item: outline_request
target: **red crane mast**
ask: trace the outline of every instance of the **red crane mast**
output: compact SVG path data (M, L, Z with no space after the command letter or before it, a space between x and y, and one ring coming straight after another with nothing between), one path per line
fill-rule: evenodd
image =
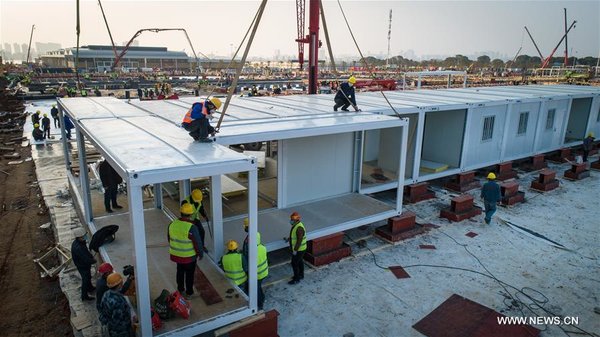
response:
M316 94L318 85L318 49L321 45L319 38L320 1L321 0L309 0L309 28L308 35L304 36L305 14L305 0L296 0L296 4L298 36L296 40L298 43L300 69L303 69L304 57L304 45L305 43L309 44L308 77L309 81L308 90L308 94Z

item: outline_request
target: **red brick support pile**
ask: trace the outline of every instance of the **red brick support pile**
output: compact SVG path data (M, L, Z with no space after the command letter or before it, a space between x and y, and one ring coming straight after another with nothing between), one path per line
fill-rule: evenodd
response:
M556 172L549 169L545 169L540 172L539 177L537 180L532 181L531 188L540 191L545 192L553 190L559 186L559 182L556 178Z
M451 180L445 184L445 188L454 191L459 192L463 192L471 190L480 187L481 185L479 181L475 179L475 171L468 171L470 172L465 172L454 175Z
M540 170L547 167L547 164L545 160L545 155L543 154L538 154L533 156L529 158L529 160L521 165L521 168L526 171L535 171Z
M340 260L345 257L350 256L352 251L350 246L343 241L344 232L340 232L309 241L306 253L303 258L314 266L322 266Z
M502 201L502 205L513 205L520 202L522 202L526 199L524 197L525 193L518 190L519 186L518 182L513 180L514 181L505 182L500 184L501 189Z
M590 168L596 170L600 170L600 159L596 161L591 163Z
M516 171L512 169L512 161L508 161L497 165L496 173L497 179L497 180L502 181L512 179L517 177L517 173Z
M574 156L572 155L571 150L570 148L563 148L556 152L547 158L550 161L558 163L563 163L574 160Z
M379 227L376 229L375 234L388 241L392 242L396 242L413 237L426 231L424 227L417 226L416 220L416 216L413 212L405 211L400 215L389 219L387 224Z
M481 214L482 212L481 208L474 206L474 197L468 194L464 194L451 199L451 207L442 209L440 213L440 217L445 218L451 221L458 222Z
M278 318L279 314L277 310L269 310L271 311L265 312L264 317L260 319L251 321L250 323L244 324L240 327L228 331L224 331L228 337L246 337L250 336L273 337L278 337Z
M590 176L590 172L586 167L586 163L582 163L580 164L572 164L571 169L565 171L564 173L564 177L571 180L580 180L586 178Z
M406 203L415 203L426 200L430 199L435 198L435 192L428 190L429 183L425 182L419 183L405 186L404 189L403 198Z

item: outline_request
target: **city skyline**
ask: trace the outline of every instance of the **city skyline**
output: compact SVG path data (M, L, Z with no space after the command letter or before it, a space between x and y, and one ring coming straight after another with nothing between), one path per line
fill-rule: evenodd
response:
M575 57L598 56L600 43L600 2L594 1L386 1L342 1L343 7L360 47L365 55L383 57L387 56L387 37L389 10L393 10L390 56L400 55L417 60L440 58L462 54L471 58L485 54L492 58L511 59L522 45L521 54L538 55L522 26L527 25L545 57L549 55L564 32L563 6L568 9L568 21L577 20L577 25L569 34L569 53ZM208 55L229 57L243 36L260 2L256 1L179 1L175 2L157 1L128 1L104 0L103 4L114 39L118 45L129 39L137 29L153 27L181 27L187 30L196 50ZM73 1L25 1L3 0L0 4L0 46L17 43L26 48L32 23L36 25L32 44L51 42L67 47L75 47L75 6ZM297 54L295 11L295 1L276 1L268 3L250 53L249 58L279 57L288 58ZM324 1L324 8L335 57L340 59L358 56L336 1ZM81 0L81 30L80 45L102 44L111 45L97 1ZM140 46L163 46L171 50L184 51L191 56L191 49L182 33L145 33L137 39ZM327 59L323 29L320 30L323 46L320 50L320 59ZM555 56L564 55L564 44L556 51ZM25 7L28 14L26 18L18 17Z

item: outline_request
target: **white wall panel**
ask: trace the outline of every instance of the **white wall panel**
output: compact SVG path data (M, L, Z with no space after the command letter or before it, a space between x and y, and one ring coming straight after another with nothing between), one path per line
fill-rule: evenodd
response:
M538 122L540 103L524 103L516 104L508 118L509 118L508 130L506 142L506 147L505 158L513 158L520 155L526 156L534 151L534 144L535 134ZM525 112L529 112L526 130L524 134L518 134L520 115Z

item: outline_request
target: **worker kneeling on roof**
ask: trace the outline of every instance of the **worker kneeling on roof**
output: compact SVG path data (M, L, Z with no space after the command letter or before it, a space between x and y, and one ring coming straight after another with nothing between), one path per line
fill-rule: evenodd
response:
M203 102L198 102L194 103L184 116L182 124L183 127L194 140L202 142L213 142L208 137L209 135L214 136L216 130L209 124L209 119L212 119L212 114L221 107L222 103L220 99L213 96L212 98L208 99Z
M358 108L356 104L354 84L356 83L356 78L352 75L347 82L341 84L338 90L334 99L335 103L334 107L334 111L337 111L341 107L343 111L349 111L348 108L351 104L355 110L358 111Z

